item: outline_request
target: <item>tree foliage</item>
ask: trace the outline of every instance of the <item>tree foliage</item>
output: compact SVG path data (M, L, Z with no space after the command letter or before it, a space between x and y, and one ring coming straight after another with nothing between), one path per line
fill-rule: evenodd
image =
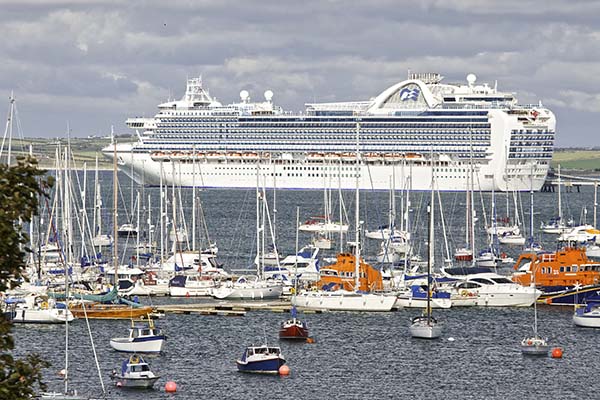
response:
M18 286L24 277L26 252L31 250L27 247L29 243L28 234L22 229L22 224L31 221L32 216L38 213L39 198L45 194L44 188L51 186L53 182L51 178L43 178L46 172L37 168L37 160L28 157L23 159L19 159L17 164L9 167L5 164L0 164L0 292L4 292L8 289ZM35 393L36 385L45 390L40 370L50 365L36 354L29 354L23 359L15 359L12 354L14 347L14 341L11 332L11 325L6 319L4 314L0 314L0 399L7 400L28 399Z

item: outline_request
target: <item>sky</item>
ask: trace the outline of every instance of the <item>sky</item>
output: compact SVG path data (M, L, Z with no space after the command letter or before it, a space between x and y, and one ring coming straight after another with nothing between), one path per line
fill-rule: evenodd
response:
M223 104L238 101L240 89L249 90L251 99L262 100L265 89L274 91L273 103L291 111L301 111L308 102L368 100L393 84L406 79L408 71L441 73L447 82L464 82L467 73L475 73L478 82L498 83L498 90L514 92L522 104L540 103L557 114L557 147L600 146L600 1L576 0L492 0L372 0L368 1L318 0L289 1L283 0L170 0L166 1L120 0L0 0L0 93L8 110L10 92L14 91L22 134L27 137L65 137L69 126L72 136L107 135L113 125L117 134L130 133L124 122L128 116L154 116L157 104L183 95L186 78L201 75L206 89Z

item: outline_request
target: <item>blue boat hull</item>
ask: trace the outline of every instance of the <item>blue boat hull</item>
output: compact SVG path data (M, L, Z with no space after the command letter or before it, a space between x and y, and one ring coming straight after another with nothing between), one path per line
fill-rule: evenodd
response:
M600 301L600 285L593 285L578 289L571 287L558 286L546 287L538 287L543 293L537 301L539 302L556 305L564 305L583 304L595 301Z
M238 367L238 371L243 372L254 373L277 374L281 366L285 364L285 360L278 357L265 360L255 361L249 362L245 362L238 360L236 362Z

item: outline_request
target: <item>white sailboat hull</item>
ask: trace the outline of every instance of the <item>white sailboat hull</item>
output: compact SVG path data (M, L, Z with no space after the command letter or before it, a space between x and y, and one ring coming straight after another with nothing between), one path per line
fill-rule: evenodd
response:
M70 311L63 309L31 309L25 308L21 309L17 308L14 312L12 322L15 323L42 323L57 324L74 321L74 317Z
M438 323L434 323L428 324L425 322L417 321L412 324L409 328L411 336L415 338L429 339L433 339L441 337L442 332L442 326Z
M164 345L165 340L163 338L140 341L133 341L129 338L112 338L110 341L110 346L115 350L120 352L135 353L157 353L161 352Z
M391 311L396 300L396 296L387 294L368 294L343 291L326 292L322 291L311 291L298 294L292 301L293 305L306 309L336 311L380 312Z
M412 308L425 309L427 306L427 298L414 298L410 296L399 295L395 301L394 308L402 309L403 308ZM452 300L447 298L431 298L430 302L431 308L436 309L446 309L450 308L453 304Z
M217 299L242 300L254 300L277 299L283 294L283 285L273 285L272 286L258 287L226 287L222 286L212 291L212 296Z

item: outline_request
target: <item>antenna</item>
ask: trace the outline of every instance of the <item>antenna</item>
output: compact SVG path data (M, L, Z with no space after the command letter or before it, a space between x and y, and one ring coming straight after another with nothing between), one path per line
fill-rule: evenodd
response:
M472 73L471 73L467 75L466 79L470 87L472 87L477 79L476 75Z

